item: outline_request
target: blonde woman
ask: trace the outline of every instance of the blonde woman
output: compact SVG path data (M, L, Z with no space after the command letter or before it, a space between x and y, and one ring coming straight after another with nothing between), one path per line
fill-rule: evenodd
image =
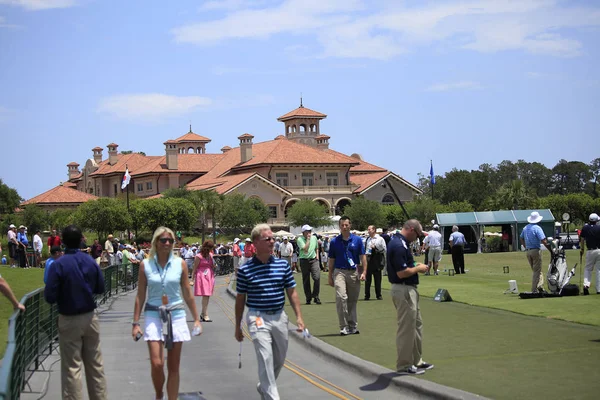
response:
M192 293L189 284L187 266L185 262L173 252L175 236L171 229L164 227L160 227L154 232L149 257L142 262L139 269L138 288L132 325L132 336L136 341L143 335L148 347L150 356L152 381L155 389L156 399L164 399L163 390L165 380L164 367L163 345L168 349L167 368L168 372L167 385L167 400L176 400L178 396L180 376L179 371L180 360L183 342L191 339L186 319L184 300L194 318L194 325L195 331L201 332L201 325ZM144 318L145 328L143 333L139 321L142 308L148 295L144 310ZM162 330L166 325L166 331Z

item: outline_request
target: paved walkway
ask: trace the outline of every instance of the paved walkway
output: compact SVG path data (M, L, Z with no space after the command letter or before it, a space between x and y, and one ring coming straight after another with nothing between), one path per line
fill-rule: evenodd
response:
M232 400L237 399L259 399L256 391L257 368L254 350L250 340L243 341L242 368L238 370L238 356L239 346L233 337L234 301L226 292L225 278L220 277L209 307L209 313L214 323L203 323L204 333L184 344L181 365L180 399ZM386 379L376 378L355 369L349 369L329 355L304 344L299 340L290 340L286 364L277 381L282 399L396 399L425 397L402 388ZM143 341L133 342L130 335L135 291L118 297L108 308L100 311L102 349L108 386L109 399L153 399L148 352ZM22 399L60 399L60 368L58 355L53 355L45 363L46 371L36 372L30 381L30 392L22 394ZM196 304L200 312L200 297ZM190 327L192 320L188 312ZM312 337L312 341L322 342Z

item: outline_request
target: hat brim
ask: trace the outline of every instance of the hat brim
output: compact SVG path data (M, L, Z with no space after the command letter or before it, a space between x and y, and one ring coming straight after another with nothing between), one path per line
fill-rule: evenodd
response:
M532 218L531 216L527 218L528 223L530 223L534 224L540 222L543 218L544 217L540 215L536 218Z

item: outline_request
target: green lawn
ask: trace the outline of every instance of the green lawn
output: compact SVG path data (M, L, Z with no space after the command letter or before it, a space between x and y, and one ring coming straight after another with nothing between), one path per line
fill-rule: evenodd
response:
M529 290L531 274L523 253L467 255L467 269L471 271L463 276L422 276L419 289L424 327L424 359L436 365L435 369L427 372L422 378L497 399L528 398L597 398L597 392L600 388L600 370L597 366L597 360L600 356L600 318L597 311L600 301L600 295L581 296L568 298L520 300L516 295L503 294L509 279L516 279L521 291ZM325 284L326 275L322 275L322 305L302 306L304 318L312 334L333 345L358 356L391 369L395 368L395 311L387 290L383 292L384 301L359 301L358 308L360 335L340 338L335 309L334 290ZM431 298L438 288L447 288L455 301L450 303L437 303ZM578 260L578 253L570 252L567 260L571 268ZM443 255L442 270L450 265L450 256ZM296 274L301 300L303 296L300 275ZM510 274L504 274L501 268L505 265L510 266ZM544 254L544 261L548 262L548 254ZM580 281L576 275L572 281Z
M18 300L20 300L25 294L43 286L43 276L44 270L39 268L23 269L18 268L12 269L6 266L0 266L0 274L10 285ZM8 332L8 320L13 311L12 305L4 296L0 296L0 359L4 354Z

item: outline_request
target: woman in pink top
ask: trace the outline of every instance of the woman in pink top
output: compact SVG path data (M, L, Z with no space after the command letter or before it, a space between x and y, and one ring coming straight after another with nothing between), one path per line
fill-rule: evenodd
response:
M203 243L200 251L196 256L194 260L192 275L194 278L194 296L202 296L202 311L200 317L201 321L208 322L213 322L207 314L207 310L210 297L213 293L215 283L214 272L215 265L212 253L214 246L213 241L208 240Z

